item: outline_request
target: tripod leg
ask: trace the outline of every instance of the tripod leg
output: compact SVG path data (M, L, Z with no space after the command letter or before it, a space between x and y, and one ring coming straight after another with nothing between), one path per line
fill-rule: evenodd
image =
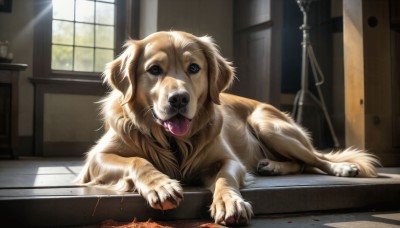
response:
M296 115L297 113L296 119L295 119L297 123L301 124L303 119L303 111L304 107L305 95L306 92L303 90L302 90L298 92L300 92L300 94L298 104L297 112Z
M296 94L294 101L294 103L291 115L293 119L295 119L297 112L298 107L298 103L301 91L298 91Z
M314 55L313 50L311 44L309 44L308 52L308 56L310 59L310 63L313 73L314 79L316 83L315 83L317 90L319 96L319 102L316 102L321 108L322 109L330 131L334 144L334 145L337 149L340 145L334 130L333 125L330 118L324 99L323 94L320 87L324 80L324 77L316 59ZM317 69L320 74L322 80L318 80L318 77L316 69ZM312 95L312 96L314 100L318 101L316 97Z

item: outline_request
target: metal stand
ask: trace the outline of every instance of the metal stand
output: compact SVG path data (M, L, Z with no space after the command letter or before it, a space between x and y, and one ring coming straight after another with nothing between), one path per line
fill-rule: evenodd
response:
M335 147L337 148L340 146L337 138L329 115L327 110L322 92L320 87L324 82L324 76L316 59L310 40L309 35L310 27L308 24L308 13L311 2L316 0L296 0L303 14L303 24L299 29L303 31L302 54L302 59L301 90L298 91L296 95L292 112L292 116L296 121L297 123L301 124L303 119L303 107L306 99L310 98L321 108L323 112L329 128ZM308 65L312 66L311 67L315 82L315 85L318 93L319 99L310 92L308 88Z

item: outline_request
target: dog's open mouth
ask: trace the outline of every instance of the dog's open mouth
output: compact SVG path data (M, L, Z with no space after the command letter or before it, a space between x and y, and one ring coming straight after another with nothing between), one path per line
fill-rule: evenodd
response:
M190 130L191 120L180 114L178 114L167 120L163 120L158 117L154 111L153 109L152 111L153 117L162 124L165 129L165 130L169 132L175 136L184 136Z
M190 127L190 120L187 118L179 114L170 119L162 121L164 128L172 134L176 136L182 136L186 134L189 131Z

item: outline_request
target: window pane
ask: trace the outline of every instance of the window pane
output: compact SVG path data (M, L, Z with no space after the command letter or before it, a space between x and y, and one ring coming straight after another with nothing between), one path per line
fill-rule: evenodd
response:
M86 71L93 72L93 48L85 48L77 47L75 48L74 65L74 70L77 71Z
M63 21L53 20L52 29L52 42L58 44L67 44L72 45L73 43L73 22L67 22Z
M96 2L96 23L102 24L113 25L114 23L114 4Z
M115 22L115 0L52 0L53 11L52 30L52 59L51 66L53 70L77 71L90 72L101 72L104 70L106 63L110 62L114 58Z
M113 50L101 49L96 49L95 53L95 70L96 72L100 72L104 71L105 67L105 66L107 63L112 61L114 56L114 52Z
M72 58L73 48L69 46L53 45L52 46L52 64L51 68L54 70L72 70Z
M94 25L89 24L77 23L75 25L75 45L90 46L94 46Z
M110 26L106 26L96 25L96 47L110 48L114 48L114 27Z
M73 20L74 18L74 2L76 1L70 0L52 0L53 10L53 18L56 19L69 20Z
M85 22L94 22L94 3L93 1L77 0L76 3L76 21Z

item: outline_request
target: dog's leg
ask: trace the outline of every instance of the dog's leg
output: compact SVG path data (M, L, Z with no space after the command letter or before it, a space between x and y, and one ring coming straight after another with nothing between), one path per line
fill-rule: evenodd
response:
M217 173L215 181L211 188L213 192L213 202L210 209L211 215L215 220L216 223L222 224L227 226L236 225L244 225L248 223L252 214L252 206L242 198L239 189L243 182L246 174L244 167L237 161L233 160L225 160L223 163L218 173Z
M352 163L344 162L332 162L321 158L314 152L315 150L310 141L306 133L298 126L288 118L286 119L280 116L274 117L271 112L272 111L261 108L254 111L254 113L249 117L249 122L255 131L257 135L266 146L271 148L285 157L294 161L301 161L310 166L315 167L330 175L341 176L347 176L349 177L358 175L359 171L358 167Z
M330 175L339 176L349 177L358 176L359 170L356 165L346 162L333 162L321 159L313 152L315 149L306 145L302 144L301 141L289 134L286 135L284 132L274 132L264 137L268 144L279 153L280 153L286 157L302 161L308 165L315 167Z
M165 210L176 208L183 198L182 189L178 181L170 178L156 169L150 162L143 158L137 157L122 157L118 155L110 153L96 153L95 158L96 162L101 165L97 165L98 171L98 176L103 176L107 179L119 179L127 182L131 182L139 193L145 198L151 207L156 209ZM105 181L99 180L107 185L107 180ZM114 175L111 177L108 175Z
M271 160L269 159L263 159L258 163L257 167L257 171L260 175L265 176L275 176L292 174L301 173L305 166L297 162L291 161L280 162Z

